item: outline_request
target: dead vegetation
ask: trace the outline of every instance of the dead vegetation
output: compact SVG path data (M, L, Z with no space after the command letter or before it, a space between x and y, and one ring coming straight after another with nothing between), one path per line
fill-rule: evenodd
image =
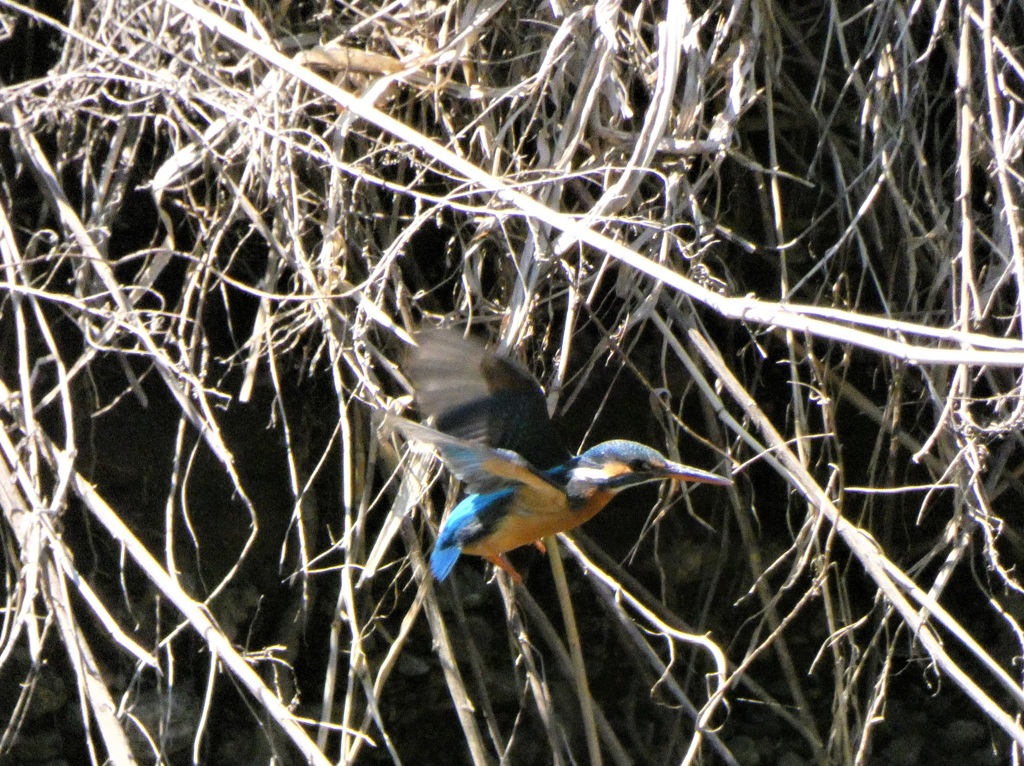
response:
M1015 565L1022 554L1022 154L1024 139L1020 5L991 3L649 3L194 4L189 0L73 4L56 15L0 0L1 80L0 506L5 516L6 606L0 632L0 751L21 764L90 757L94 762L535 763L989 763L1020 759L1024 595ZM590 691L581 691L545 560L524 552L525 587L515 588L474 561L460 563L452 586L432 584L423 562L442 514L458 495L434 461L377 432L380 413L412 406L400 360L418 325L470 325L534 369L573 447L610 435L640 439L694 465L730 464L736 489L626 498L562 544Z

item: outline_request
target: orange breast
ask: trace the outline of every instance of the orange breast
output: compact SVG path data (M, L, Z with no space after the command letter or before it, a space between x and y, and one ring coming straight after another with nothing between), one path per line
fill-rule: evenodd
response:
M587 521L599 512L613 497L612 493L604 492L595 492L583 506L575 510L536 511L514 503L509 513L498 524L492 533L464 548L463 552L481 556L494 556L554 534L574 528Z

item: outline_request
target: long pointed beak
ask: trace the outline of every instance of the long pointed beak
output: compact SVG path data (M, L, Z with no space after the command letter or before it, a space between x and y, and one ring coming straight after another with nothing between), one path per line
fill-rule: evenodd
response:
M732 480L713 473L694 468L683 464L668 462L664 469L663 478L672 479L687 482L717 484L715 485L726 486L733 484Z

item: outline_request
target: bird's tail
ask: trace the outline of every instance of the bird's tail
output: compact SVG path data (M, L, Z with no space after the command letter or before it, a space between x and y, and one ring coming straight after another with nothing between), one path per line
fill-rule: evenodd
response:
M447 578L461 554L461 549L458 545L446 544L439 540L430 556L430 563L431 569L435 577L438 581L442 581Z

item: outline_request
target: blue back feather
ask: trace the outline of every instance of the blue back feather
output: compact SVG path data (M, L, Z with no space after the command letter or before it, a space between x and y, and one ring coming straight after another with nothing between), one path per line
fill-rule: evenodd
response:
M437 580L442 581L449 575L459 557L464 546L484 536L488 533L493 522L486 511L494 509L513 496L514 487L490 493L471 495L465 498L458 504L444 523L440 531L433 551L430 558L431 569Z

